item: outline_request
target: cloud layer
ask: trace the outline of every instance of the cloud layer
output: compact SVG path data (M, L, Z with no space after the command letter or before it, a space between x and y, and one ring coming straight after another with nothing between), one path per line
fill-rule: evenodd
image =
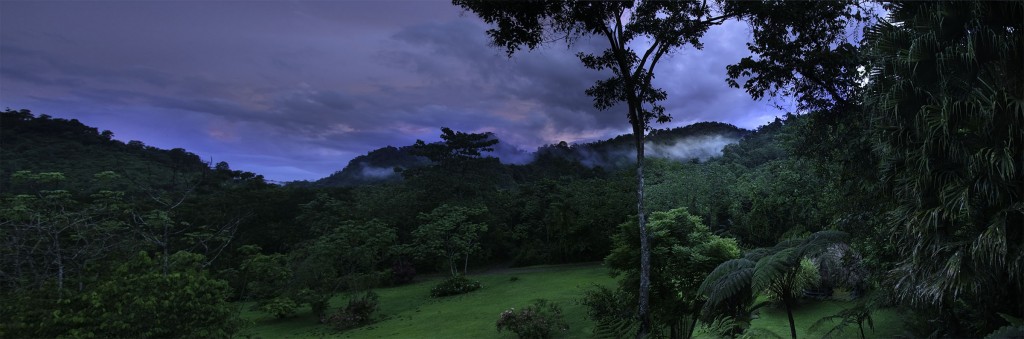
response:
M574 56L577 49L598 49L602 41L583 39L572 49L557 43L507 59L502 50L488 45L485 23L445 2L161 2L0 2L0 102L2 106L80 120L101 129L111 129L119 140L137 140L163 148L183 147L213 162L227 161L235 168L256 172L276 180L318 179L342 168L351 158L386 145L405 146L419 139L437 141L440 127L473 132L493 132L511 146L529 151L543 144L598 140L629 131L624 112L595 110L583 90L609 75L584 68ZM700 121L722 121L751 129L779 114L771 105L750 100L742 91L725 86L725 65L744 56L748 32L744 24L731 22L708 32L703 51L688 49L676 52L658 68L656 83L670 93L666 105L675 120L668 128Z

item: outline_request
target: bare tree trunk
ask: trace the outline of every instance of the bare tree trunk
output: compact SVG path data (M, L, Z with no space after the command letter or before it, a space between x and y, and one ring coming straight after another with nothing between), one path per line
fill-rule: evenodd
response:
M63 293L64 278L65 272L63 261L59 252L58 253L57 258L58 272L57 276L58 284L58 297L62 297Z
M64 283L65 269L63 260L63 256L60 239L61 233L57 232L52 236L54 237L55 257L55 263L57 266L58 271L57 274L57 282L58 298L63 297L63 287Z
M459 275L458 264L458 253L454 252L449 256L449 260L450 270L452 274L452 277L455 277Z
M169 225L164 224L163 233L163 258L162 269L164 277L169 275Z
M651 323L649 307L650 267L650 250L649 237L646 222L647 220L644 205L644 136L645 129L641 126L634 126L634 139L636 144L637 158L637 167L636 171L637 179L637 211L640 236L640 250L641 254L640 263L640 286L639 295L638 316L640 323L640 327L637 338L646 338L650 335Z
M691 315L691 319L689 327L686 329L685 338L693 338L693 334L696 328L698 320L699 320L699 313L695 313L699 311L694 311L696 312Z

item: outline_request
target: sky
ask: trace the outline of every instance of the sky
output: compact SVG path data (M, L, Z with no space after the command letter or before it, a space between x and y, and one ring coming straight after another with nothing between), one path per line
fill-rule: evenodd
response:
M505 144L530 152L547 143L597 141L629 132L624 105L600 112L583 91L610 73L586 69L574 55L580 50L596 51L604 40L583 38L571 47L560 41L509 58L502 49L489 45L486 23L446 1L274 1L0 1L0 108L21 109L79 121L102 130L111 130L118 141L138 140L157 148L183 148L212 163L227 161L233 169L254 172L274 181L317 180L343 168L352 158L384 146L408 146L417 140L438 141L441 126L467 132L493 132ZM664 104L674 120L657 128L672 128L702 121L719 121L753 129L785 114L771 101L753 101L744 91L726 86L725 66L747 56L746 43L752 38L748 26L739 22L729 22L708 31L701 51L688 46L663 59L656 70L655 84L669 92Z

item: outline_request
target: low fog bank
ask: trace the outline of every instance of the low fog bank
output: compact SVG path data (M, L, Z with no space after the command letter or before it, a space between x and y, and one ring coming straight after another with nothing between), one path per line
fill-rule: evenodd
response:
M661 144L649 142L645 143L645 154L651 157L662 158L685 161L697 158L701 161L705 161L713 157L721 156L725 146L730 144L737 143L740 139L732 136L732 138L720 135L711 136L688 138L677 140L669 144Z
M740 136L712 135L706 136L689 137L666 141L655 142L649 141L645 143L645 156L651 158L660 158L678 161L689 161L695 159L699 161L705 161L711 158L721 156L724 146L739 142ZM579 157L579 161L585 166L592 167L618 168L635 164L636 152L632 145L619 145L607 148L597 147L589 147L585 145L574 148Z
M360 163L361 168L360 175L365 179L382 179L397 175L397 172L395 171L395 167L377 167L369 165L365 163Z

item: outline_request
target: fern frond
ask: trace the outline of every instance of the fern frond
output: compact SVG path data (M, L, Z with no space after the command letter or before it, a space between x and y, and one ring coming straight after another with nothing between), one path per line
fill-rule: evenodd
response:
M870 329L874 330L873 321L871 314L872 312L866 303L861 303L856 306L842 310L833 315L824 317L818 320L809 327L809 331L816 332L833 323L839 321L821 336L824 338L839 338L850 337L842 335L849 326L858 326L866 322Z
M797 248L786 248L772 255L764 257L756 263L751 282L751 288L753 293L759 293L768 289L771 285L779 280L783 277L791 270L799 266L794 264L795 260L798 264L800 257Z
M984 338L989 339L1019 338L1024 337L1024 325L1020 325L1016 326L1009 325L1001 328L989 334Z
M732 259L722 263L717 267L707 276L698 289L698 294L705 295L708 299L708 307L712 307L725 300L741 292L748 286L756 264L748 259L740 258L742 259Z
M632 318L614 317L608 317L598 321L593 331L593 338L600 339L612 339L627 338L635 336L639 328L639 322Z

